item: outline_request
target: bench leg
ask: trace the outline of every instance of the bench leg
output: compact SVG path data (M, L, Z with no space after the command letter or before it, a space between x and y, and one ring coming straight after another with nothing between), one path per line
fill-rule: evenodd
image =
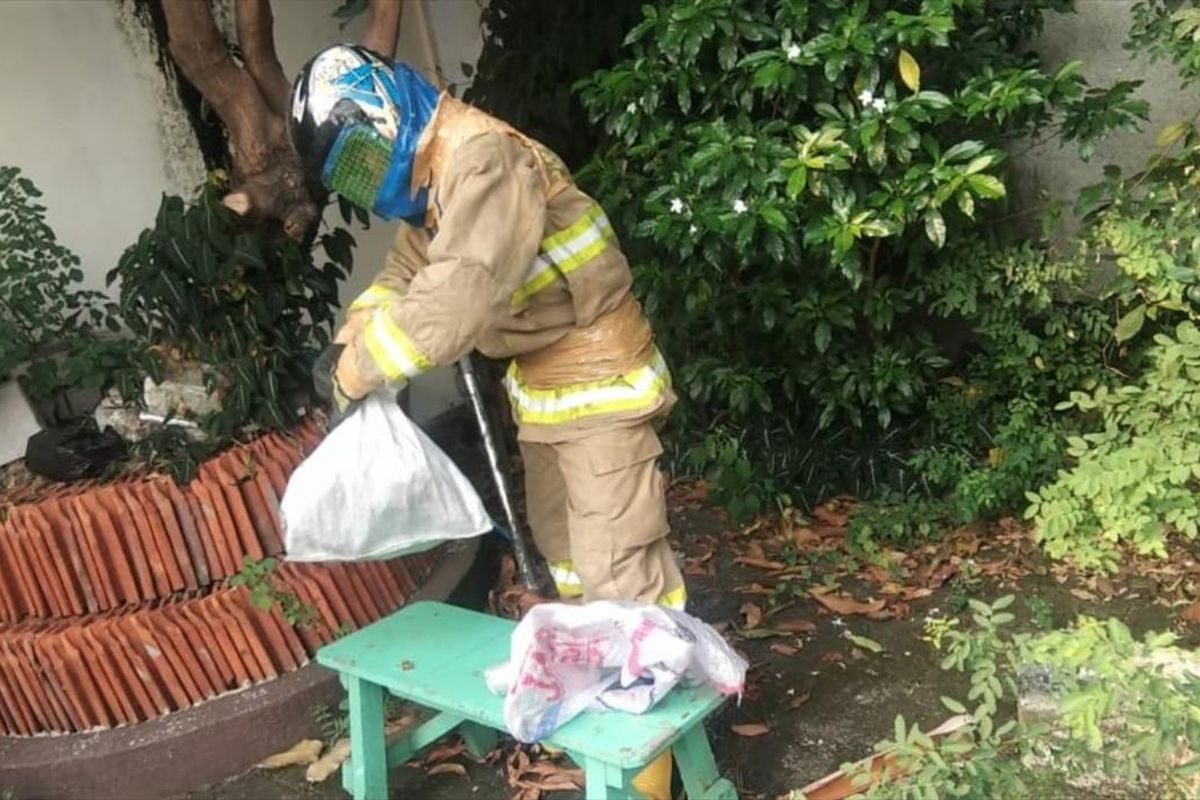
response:
M387 780L388 776L384 729L385 719L384 701L385 697L384 689L380 686L355 677L348 677L347 682L349 701L349 731L351 742L351 759L344 765L348 771L344 784L355 800L387 800L388 794Z
M585 790L585 800L643 800L643 797L632 784L632 780L641 770L625 770L598 760L586 757L580 759L572 757L576 762L584 765L586 785Z
M731 782L720 776L708 741L703 722L699 722L673 744L674 756L689 800L737 800L736 788Z
M483 725L469 721L464 721L459 727L459 731L470 755L477 759L482 759L498 745L498 736L495 730Z

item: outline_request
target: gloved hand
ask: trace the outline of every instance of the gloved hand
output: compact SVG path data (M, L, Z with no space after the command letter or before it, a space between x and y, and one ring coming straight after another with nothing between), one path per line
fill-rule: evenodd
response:
M351 398L345 394L337 380L336 373L339 360L345 348L344 344L331 344L320 354L314 363L312 374L314 391L320 401L329 407L331 411L329 429L333 429L358 406L361 400Z

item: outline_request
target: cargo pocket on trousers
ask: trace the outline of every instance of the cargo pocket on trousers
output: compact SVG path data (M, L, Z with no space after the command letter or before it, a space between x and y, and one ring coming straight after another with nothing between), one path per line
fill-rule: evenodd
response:
M664 478L656 463L663 450L661 442L648 424L620 431L587 443L587 460L591 467L594 496L588 503L610 527L607 533L614 550L642 547L662 539L668 532L664 491Z
M642 425L635 428L621 431L617 434L601 437L596 437L588 441L587 456L595 477L602 477L657 458L663 453L663 448L658 436L648 425Z

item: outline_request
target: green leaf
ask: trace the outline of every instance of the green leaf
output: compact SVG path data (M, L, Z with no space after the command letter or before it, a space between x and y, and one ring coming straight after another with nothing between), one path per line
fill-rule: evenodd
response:
M828 321L824 320L819 320L814 328L814 343L818 352L825 353L832 339L832 330Z
M991 154L985 154L975 158L968 164L964 170L964 174L968 175L972 175L981 171L989 166L995 161L995 157Z
M974 198L968 191L961 191L956 194L955 199L960 211L969 218L974 218L974 213L975 209Z
M787 232L789 228L788 221L786 217L781 210L774 206L768 205L764 205L759 208L759 215L770 226L782 232Z
M953 101L943 93L930 90L921 90L914 97L924 105L936 109L944 109L953 106Z
M960 702L948 696L942 696L940 699L943 705L952 712L958 714L964 714L968 713L966 707Z
M920 89L921 70L919 65L915 58L908 50L902 49L899 54L898 67L899 74L902 81L911 91L916 92Z
M1005 196L1006 192L1005 186L999 179L994 176L985 174L972 174L967 178L967 182L976 193L981 197L987 199L997 199Z
M882 645L875 641L865 637L857 635L849 631L844 631L845 638L861 649L877 654L883 653L885 649Z
M807 183L807 178L808 172L806 167L801 165L794 170L789 178L786 189L788 197L794 200L797 197L803 192Z
M964 160L974 157L981 153L985 146L982 142L974 140L968 140L956 144L947 150L943 156L943 161L948 162L952 162ZM970 172L979 171L967 169Z
M1118 322L1113 331L1113 335L1117 342L1124 342L1130 340L1140 332L1145 322L1147 306L1142 303L1126 313Z
M1193 127L1189 121L1181 120L1162 127L1155 140L1155 146L1161 148L1167 148L1182 137Z
M924 217L925 229L928 239L939 249L944 246L946 239L946 226L944 218L938 210L932 208L927 210Z

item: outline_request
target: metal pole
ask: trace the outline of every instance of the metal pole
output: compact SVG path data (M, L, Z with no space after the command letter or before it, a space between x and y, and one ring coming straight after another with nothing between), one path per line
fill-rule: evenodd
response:
M477 376L469 354L458 361L458 366L478 424L491 471L497 488L502 508L511 538L518 573L522 582L528 590L544 595L550 587L532 551L532 547L516 515L506 477L499 456L493 431L488 419Z

